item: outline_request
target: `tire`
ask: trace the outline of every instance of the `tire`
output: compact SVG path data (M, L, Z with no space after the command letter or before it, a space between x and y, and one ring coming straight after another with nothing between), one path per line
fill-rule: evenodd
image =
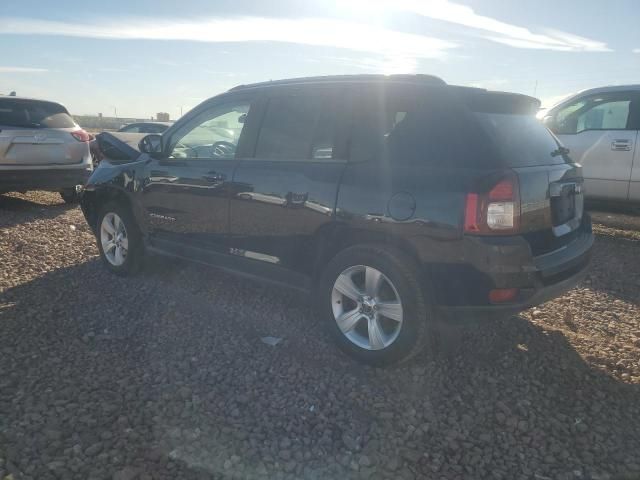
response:
M429 331L428 325L433 319L431 303L426 297L425 289L420 281L421 275L411 258L394 248L374 245L348 247L336 255L329 263L323 272L319 284L318 308L322 319L326 319L329 328L339 347L349 355L361 362L376 366L384 366L405 361L417 353L424 344ZM378 285L377 293L370 295L377 290L372 285ZM349 280L356 290L350 289ZM371 280L368 287L367 277Z
M71 188L70 188L62 190L60 192L61 197L66 204L73 204L78 203L80 197L79 193L76 189L75 187Z
M95 228L97 243L101 258L107 268L117 275L126 276L137 272L141 266L144 254L143 240L138 226L130 210L124 204L111 202L105 205L100 212Z

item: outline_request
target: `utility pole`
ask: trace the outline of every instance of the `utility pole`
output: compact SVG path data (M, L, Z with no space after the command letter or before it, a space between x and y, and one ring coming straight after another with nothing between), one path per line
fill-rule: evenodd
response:
M533 97L535 97L537 92L538 81L536 78L535 82L533 94Z

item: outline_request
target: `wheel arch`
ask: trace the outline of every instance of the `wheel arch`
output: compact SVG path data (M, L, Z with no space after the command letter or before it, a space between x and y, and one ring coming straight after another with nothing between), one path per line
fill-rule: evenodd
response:
M419 265L423 263L415 246L405 238L387 231L380 231L358 228L343 223L336 223L327 226L316 234L316 245L312 270L312 279L314 284L318 282L327 263L340 252L348 248L359 245L382 245L394 248L405 256L408 256ZM425 272L425 279L430 278L425 269L421 269Z
M81 203L81 208L90 227L95 231L97 226L98 216L102 207L106 204L111 202L120 204L128 208L138 221L139 216L137 215L130 197L125 191L114 187L105 187L98 189L85 191L82 196Z

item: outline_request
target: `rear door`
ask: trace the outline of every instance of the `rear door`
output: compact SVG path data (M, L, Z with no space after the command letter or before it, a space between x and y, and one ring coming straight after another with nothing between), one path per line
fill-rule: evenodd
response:
M17 167L74 164L82 162L83 158L86 153L86 144L76 141L70 133L79 128L63 106L52 102L7 98L0 98L0 165Z
M343 90L334 88L324 91L303 89L297 92L289 88L284 92L271 94L268 99L256 144L255 158L241 160L234 176L234 184L238 189L231 197L231 217L232 253L265 264L278 265L290 269L308 271L314 259L311 254L318 233L332 222L338 186L345 164L346 138L350 124L350 107Z
M174 129L162 140L166 158L152 160L148 166L148 173L143 189L142 200L152 244L160 248L190 255L183 247L199 248L205 251L223 253L227 251L225 244L228 231L229 199L234 171L245 134L247 122L251 120L254 95L236 95L218 100L201 108Z
M633 119L630 115L633 105L637 103L637 95L633 92L590 95L573 101L554 112L549 126L569 150L571 158L582 165L587 196L594 198L614 200L627 200L634 154L636 148L638 132L637 126L632 125Z

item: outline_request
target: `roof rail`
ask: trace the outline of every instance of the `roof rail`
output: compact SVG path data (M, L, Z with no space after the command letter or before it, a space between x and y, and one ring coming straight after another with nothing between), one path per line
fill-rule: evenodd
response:
M334 83L384 82L402 82L432 85L446 85L446 82L437 76L422 74L396 74L392 75L370 74L361 74L359 75L343 75L321 76L294 78L270 81L239 85L230 89L229 91L235 91L245 89L258 87L288 85Z

